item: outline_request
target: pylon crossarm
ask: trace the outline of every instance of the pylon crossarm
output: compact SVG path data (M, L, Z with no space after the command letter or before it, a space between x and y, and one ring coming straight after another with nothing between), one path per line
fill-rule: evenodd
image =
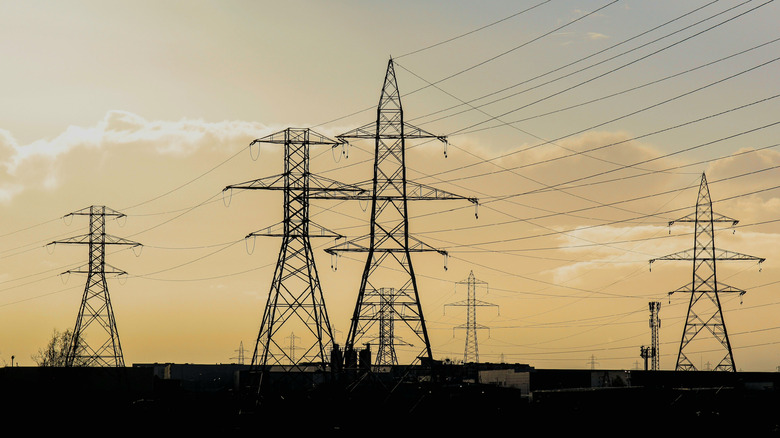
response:
M251 233L244 237L246 239L253 237L285 237L285 224L283 221ZM309 232L304 236L307 237L318 237L343 238L344 236L310 221L308 223ZM289 236L292 237L304 237L300 232L296 233L295 230L291 230Z
M715 249L714 254L715 254L714 259L718 261L727 261L731 260L746 261L757 261L762 264L765 260L764 258L757 257L726 250ZM693 248L653 259L650 259L650 264L660 260L674 260L678 261L682 260L684 261L701 260L705 258L701 257L695 257L696 252Z
M264 137L253 140L249 146L259 143L284 144L289 142L296 143L301 143L306 142L311 145L330 145L334 146L344 143L340 140L334 140L313 131L307 128L287 128L287 129L274 133Z
M392 134L381 133L379 137L385 139L413 139L434 138L444 143L447 143L447 137L433 134L408 123L403 123L403 135L400 134L401 130L397 129L390 130ZM373 121L360 127L336 136L336 139L347 141L346 139L377 139L377 123Z
M284 186L283 182L284 178L284 174L280 174L262 178L226 186L222 192L233 189L258 190L283 190Z
M726 250L716 249L716 256L715 258L719 261L729 260L752 261L757 261L759 264L764 262L766 259L764 258L753 256L731 251Z
M463 300L461 301L450 303L445 304L445 311L447 306L453 306L466 307L470 305L468 300Z
M91 234L83 234L85 235L75 236L60 240L50 242L48 245L61 244L87 244L90 242L90 238Z
M434 187L411 181L407 181L406 185L407 193L407 200L467 200L474 204L478 204L478 198L468 197L448 192Z
M332 247L325 249L325 252L332 255L337 255L341 252L368 252L369 250L367 244L369 240L369 236L365 235L351 240L346 240L343 242Z
M439 249L433 247L410 235L408 236L409 240L409 244L408 248L409 252L438 252L438 253L446 256L448 255L447 251Z
M129 240L129 239L122 238L106 234L104 243L107 245L120 245L139 246L143 246L141 243Z
M309 189L309 198L316 199L353 200L371 200L371 191L368 187L372 186L370 181L354 184L346 184L327 178L318 175L310 174L309 177L310 184Z
M740 295L746 294L746 291L735 287L718 282L717 285L716 290L710 292L724 293L737 293ZM693 293L692 283L689 283L675 290L667 293L670 296L676 293ZM709 292L711 291L698 291L701 292Z
M100 215L104 216L125 217L125 214L117 211L108 207L101 206L101 211ZM62 217L64 218L70 216L75 216L79 215L88 216L93 213L93 206L90 207L87 207L77 211L68 214Z
M101 272L106 275L127 275L127 272L112 266L104 262L104 266ZM59 275L70 274L90 274L95 272L90 270L88 265L84 265L76 269L72 269L64 271Z
M85 244L96 243L90 241L92 234L85 234L51 242L47 245L60 244ZM108 245L120 245L143 246L140 243L126 239L106 234L104 236L105 242L99 242Z
M739 221L735 219L726 216L712 211L712 222L719 223L731 223L732 227L738 225ZM686 222L695 223L697 220L696 213L692 213L681 218L667 222L669 226L673 225L676 222Z

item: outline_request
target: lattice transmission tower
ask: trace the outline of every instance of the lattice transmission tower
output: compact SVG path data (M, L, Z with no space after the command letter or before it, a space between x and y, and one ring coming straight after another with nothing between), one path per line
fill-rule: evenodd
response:
M471 270L466 280L456 283L467 286L467 299L462 301L447 304L444 306L457 306L466 307L467 311L467 322L453 328L466 330L466 337L464 353L464 363L478 363L479 359L477 333L478 330L489 329L488 327L477 323L477 307L499 307L495 304L475 299L477 286L487 286L486 282L476 279Z
M86 266L73 270L68 270L62 274L78 273L87 275L87 280L71 341L66 353L65 366L124 367L124 359L106 279L106 275L123 275L127 273L106 263L105 249L107 245L121 245L136 247L142 244L130 240L105 234L105 217L124 218L124 214L104 206L91 206L64 216L89 216L90 228L86 234L52 242L48 245L59 244L74 244L89 245L89 261Z
M430 342L423 314L416 277L411 258L411 253L429 251L435 251L446 256L446 251L434 248L409 235L408 201L425 200L468 200L476 204L478 199L461 196L407 180L406 173L406 141L412 139L437 139L446 143L446 138L432 134L405 122L392 58L388 65L379 101L376 120L336 137L341 140L356 139L375 140L373 179L365 184L370 186L370 196L360 196L356 199L371 199L370 234L341 243L325 251L337 255L344 252L357 252L368 253L345 346L345 350L353 350L371 337L378 338L375 334L380 324L379 314L375 310L381 306L381 298L377 291L383 287L392 287L400 299L393 308L396 334L400 328L411 335L406 338L409 345L419 349L408 362L415 362L422 358L433 359Z
M761 263L766 259L724 250L716 249L714 240L715 230L715 223L729 223L733 226L737 224L737 220L713 212L711 199L705 174L702 175L695 212L669 223L670 227L675 222L685 222L694 223L695 228L693 249L687 250L650 260L651 264L658 260L681 260L693 262L692 282L668 294L679 292L690 293L690 300L675 370L698 370L690 358L694 352L690 349L693 340L699 337L699 351L717 350L718 361L714 371L736 371L732 350L727 331L720 301L720 294L729 293L746 294L743 290L718 282L716 274L716 261L757 261ZM708 333L712 338L705 338Z
M310 145L338 146L342 143L307 129L288 128L282 131L254 140L251 144L260 143L281 144L284 148L284 173L228 186L223 191L235 189L258 190L279 190L283 192L284 206L284 216L282 222L245 236L250 239L256 236L282 237L282 241L279 254L252 359L252 366L280 365L292 369L308 364L316 364L322 366L328 362L329 350L333 344L332 328L328 316L309 237L323 237L340 238L340 235L310 221L309 216L310 199L342 199L356 193L363 193L362 189L312 174L309 170ZM298 349L304 352L300 355L294 355L287 347L281 334L295 331L300 335Z

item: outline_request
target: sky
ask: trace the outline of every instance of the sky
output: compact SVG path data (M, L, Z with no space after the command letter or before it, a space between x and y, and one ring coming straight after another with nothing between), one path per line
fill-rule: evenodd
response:
M691 262L648 260L693 247L693 225L669 222L693 212L702 175L706 174L715 212L740 220L738 226L717 227L715 247L766 258L765 263L728 261L717 264L718 281L747 291L746 295L722 294L721 302L738 370L775 372L780 364L780 241L779 138L780 8L774 1L525 0L521 1L331 1L135 1L0 1L0 260L0 363L28 365L54 332L73 328L84 287L84 276L59 274L87 263L86 247L46 244L88 232L85 217L62 217L91 205L106 205L128 216L107 222L107 233L143 243L143 251L109 247L107 262L129 273L108 283L126 363L232 363L241 344L251 356L279 250L279 238L243 239L248 234L282 220L282 198L277 192L221 190L228 185L281 173L283 154L275 144L249 149L250 141L289 127L308 128L331 137L373 121L388 60L393 58L407 122L448 138L449 142L407 142L407 176L412 180L480 200L479 208L460 201L414 202L408 207L411 234L450 255L418 254L412 256L435 359L463 360L465 309L445 305L467 298L463 282L471 272L488 286L477 289L477 298L498 306L478 308L480 361L523 363L539 368L585 368L634 369L641 366L640 346L650 344L648 301L661 301L660 369L674 369L689 299L684 293L667 294L691 281ZM312 239L326 304L338 343L346 337L365 259L355 254L334 259L324 252L332 240ZM312 145L311 172L350 184L372 177L372 144L356 142L341 150ZM371 208L357 201L312 200L313 221L351 237L367 234ZM703 342L691 359L703 370L718 360Z

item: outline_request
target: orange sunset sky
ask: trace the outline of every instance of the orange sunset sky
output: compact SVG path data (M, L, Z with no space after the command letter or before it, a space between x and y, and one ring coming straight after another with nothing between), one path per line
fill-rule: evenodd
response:
M34 1L0 2L0 364L34 365L31 357L57 331L74 327L85 277L57 275L87 263L86 247L45 244L88 232L85 217L62 220L63 215L93 205L105 205L128 215L120 221L108 220L107 233L144 243L143 252L109 247L107 262L130 273L108 282L126 362L234 363L240 343L253 349L281 241L273 237L244 241L244 235L282 220L282 198L276 191L221 192L225 186L282 172L282 154L278 145L249 150L250 141L288 127L310 128L332 137L374 120L388 58L393 57L407 122L450 139L446 152L440 142L407 142L408 178L480 200L478 220L471 204L455 201L411 203L410 230L418 238L451 254L447 260L435 253L412 256L435 358L463 358L465 310L443 306L467 298L462 282L471 271L490 287L478 289L477 298L499 306L478 309L480 361L527 363L538 368L589 368L633 369L640 363L639 346L650 344L648 301L661 301L661 369L674 369L689 297L667 293L691 281L691 263L647 260L692 247L693 226L668 222L693 212L702 173L706 173L716 212L740 220L738 226L718 229L716 247L767 258L765 262L725 262L718 265L718 280L748 291L743 297L724 295L721 300L738 370L775 371L780 364L780 80L780 8L775 1L571 0L473 1ZM365 259L359 254L333 259L323 251L333 240L313 239L321 282L337 343L346 337ZM372 144L356 142L341 151L313 145L311 171L349 184L372 177ZM370 210L363 202L312 201L312 220L353 238L367 233ZM700 369L717 360L704 344L692 358Z

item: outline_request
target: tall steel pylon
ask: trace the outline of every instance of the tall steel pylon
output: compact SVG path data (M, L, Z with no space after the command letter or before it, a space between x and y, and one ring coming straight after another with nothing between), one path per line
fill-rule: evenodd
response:
M254 140L251 144L260 143L280 144L284 146L284 173L228 186L224 190L240 189L255 190L282 190L284 200L284 217L281 223L250 234L245 237L265 236L282 237L282 242L252 359L252 366L279 365L296 368L300 365L314 364L322 366L328 362L329 350L333 343L333 336L317 271L309 237L327 237L338 238L342 236L310 221L309 216L309 198L334 199L364 192L360 188L347 185L310 173L309 168L310 145L338 146L342 143L307 129L288 128L282 131ZM293 331L299 333L301 342L299 348L304 352L299 356L292 354L280 334Z
M423 358L434 359L421 305L416 277L411 258L411 252L435 251L446 256L446 251L434 248L409 235L408 201L421 200L468 200L476 204L476 198L468 198L407 180L406 173L406 139L437 139L446 143L446 138L432 134L405 122L392 58L388 65L379 101L376 120L336 137L341 140L354 139L370 139L375 141L375 160L370 195L357 198L371 200L370 234L340 244L326 250L331 254L337 255L343 252L361 252L368 253L346 342L345 349L353 349L365 341L364 337L370 337L379 322L379 316L375 310L381 306L380 294L376 293L382 287L392 287L397 295L405 299L393 306L396 333L401 328L412 333L406 341L421 350L412 357L410 363Z
M477 285L487 286L488 283L476 279L472 270L466 280L456 283L458 284L467 285L467 299L462 301L447 304L444 306L459 306L467 308L467 322L453 328L455 329L466 329L466 337L464 353L464 363L478 363L479 359L477 335L477 330L488 329L488 327L477 323L477 307L499 307L495 304L476 299L476 291Z
M62 274L78 273L87 275L87 281L70 344L67 349L65 364L69 366L124 367L124 359L106 279L107 274L123 275L127 272L113 267L105 262L105 245L124 245L135 247L142 244L106 234L105 229L105 217L123 218L124 214L104 206L91 206L64 216L89 216L90 230L88 234L51 242L50 244L78 244L89 245L89 261L87 266L74 270L68 270Z
M695 212L669 223L669 227L675 222L689 222L695 224L694 243L693 249L687 250L650 260L651 264L658 260L684 260L693 262L692 282L670 293L683 292L691 294L689 305L676 364L676 370L698 370L691 359L694 352L690 349L692 341L703 332L712 334L708 347L703 347L706 343L700 341L699 346L705 351L713 348L723 354L714 370L719 371L736 371L732 350L725 324L719 295L725 293L737 293L741 296L747 292L716 281L716 262L729 260L756 261L761 263L766 259L724 250L716 249L714 241L714 223L731 223L733 227L739 221L713 212L711 199L705 174L702 174Z

